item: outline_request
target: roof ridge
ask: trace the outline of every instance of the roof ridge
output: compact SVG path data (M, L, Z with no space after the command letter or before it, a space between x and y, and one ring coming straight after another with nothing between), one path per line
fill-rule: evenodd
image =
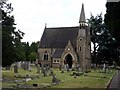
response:
M60 28L58 29L67 28L75 28L76 27L76 28L80 26L70 26L72 27L48 27L45 29L57 29Z

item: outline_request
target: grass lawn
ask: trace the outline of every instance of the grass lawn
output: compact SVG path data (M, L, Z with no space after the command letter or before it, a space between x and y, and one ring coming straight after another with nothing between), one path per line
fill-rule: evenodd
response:
M19 73L17 75L25 76L28 75L32 77L36 77L37 78L30 81L24 82L19 82L18 84L24 85L24 84L28 85L32 87L33 84L38 84L38 87L42 87L59 88L106 88L108 84L109 80L110 81L116 70L111 70L111 72L109 73L103 73L102 70L91 70L91 72L87 73L83 74L85 75L77 76L75 79L74 76L70 76L70 74L74 71L69 72L65 71L64 73L60 73L62 72L58 70L60 69L53 69L53 70L56 75L57 79L59 79L61 81L58 85L54 85L50 82L52 82L52 76L50 76L44 77L43 74L39 74L39 75L35 72L38 70L34 67L33 67L31 72L20 69L19 68ZM9 82L3 82L2 85L3 88L9 87L13 87L17 85L16 84L15 82L10 82L8 81L20 80L24 78L19 78L15 77L15 75L13 71L14 70L5 71L7 70L2 70L2 78L3 78Z

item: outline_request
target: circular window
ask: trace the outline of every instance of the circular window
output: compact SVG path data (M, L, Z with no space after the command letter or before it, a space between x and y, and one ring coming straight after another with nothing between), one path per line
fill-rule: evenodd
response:
M82 41L84 39L80 38L79 41Z

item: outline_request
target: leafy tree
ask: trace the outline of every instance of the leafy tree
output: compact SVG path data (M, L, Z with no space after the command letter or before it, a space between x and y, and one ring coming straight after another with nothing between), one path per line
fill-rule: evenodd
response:
M30 46L30 52L34 52L37 53L38 47L38 42L32 42L32 44Z
M24 49L25 53L26 61L30 61L29 58L30 53L30 49L29 42L25 43L24 44Z
M102 31L103 26L102 21L102 16L101 15L103 14L98 15L95 17L91 14L90 20L89 18L88 21L90 23L91 29L90 27L91 37L92 35L91 40L93 43L93 49L94 47L93 54L92 53L93 57L92 60L93 58L93 63L97 63L97 57L96 59L97 55L97 49L99 45L98 46L98 42L99 38L97 38L101 35L100 34Z
M17 47L18 43L22 42L20 41L22 38L24 34L24 33L19 30L18 31L14 30L16 29L15 26L17 24L13 23L15 22L14 18L15 17L9 14L13 11L13 8L11 7L11 3L7 3L6 1L1 1L0 4L0 9L2 12L2 17L0 21L1 24L2 22L2 65L3 67L8 66L9 66L14 62L16 61L18 57L17 56L17 49L18 51Z
M110 32L112 36L116 39L119 46L120 46L120 30L119 32L120 28L120 1L118 2L107 2L106 5L107 10L105 16L105 21L107 28Z
M116 42L116 45L115 46L117 50L116 49L117 56L119 56L120 57L120 1L118 2L107 2L106 5L107 10L105 16L105 20L104 20L108 30L110 31L111 35L115 38ZM120 58L119 58L115 59L118 65L119 64L120 66Z
M110 34L106 27L105 23L103 23L103 21L102 14L101 14L99 15L98 15L95 17L91 15L91 18L88 20L91 26L91 32L92 36L91 39L94 45L94 50L92 56L93 54L93 63L99 64L98 63L106 62L106 61L112 64L113 60L117 59L118 55L116 54L118 54L115 44L116 46L116 41Z
M21 43L17 43L16 48L15 46L16 52L16 61L25 61L26 59L25 51L24 48L25 46L23 42Z
M31 46L30 44L30 49L29 60L34 61L37 59L37 54L38 46L38 42L32 42Z
M37 53L35 52L33 52L29 55L29 59L31 62L36 60L37 56Z

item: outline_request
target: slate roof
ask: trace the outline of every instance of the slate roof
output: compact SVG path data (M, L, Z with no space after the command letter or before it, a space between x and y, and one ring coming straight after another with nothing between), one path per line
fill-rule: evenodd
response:
M41 39L40 41L39 48L65 48L68 43L69 39L70 40L72 45L73 45L73 49L76 45L76 42L78 34L79 28L78 26L74 27L65 27L51 28L45 28Z
M52 56L54 58L60 58L64 50L65 49L57 49Z

